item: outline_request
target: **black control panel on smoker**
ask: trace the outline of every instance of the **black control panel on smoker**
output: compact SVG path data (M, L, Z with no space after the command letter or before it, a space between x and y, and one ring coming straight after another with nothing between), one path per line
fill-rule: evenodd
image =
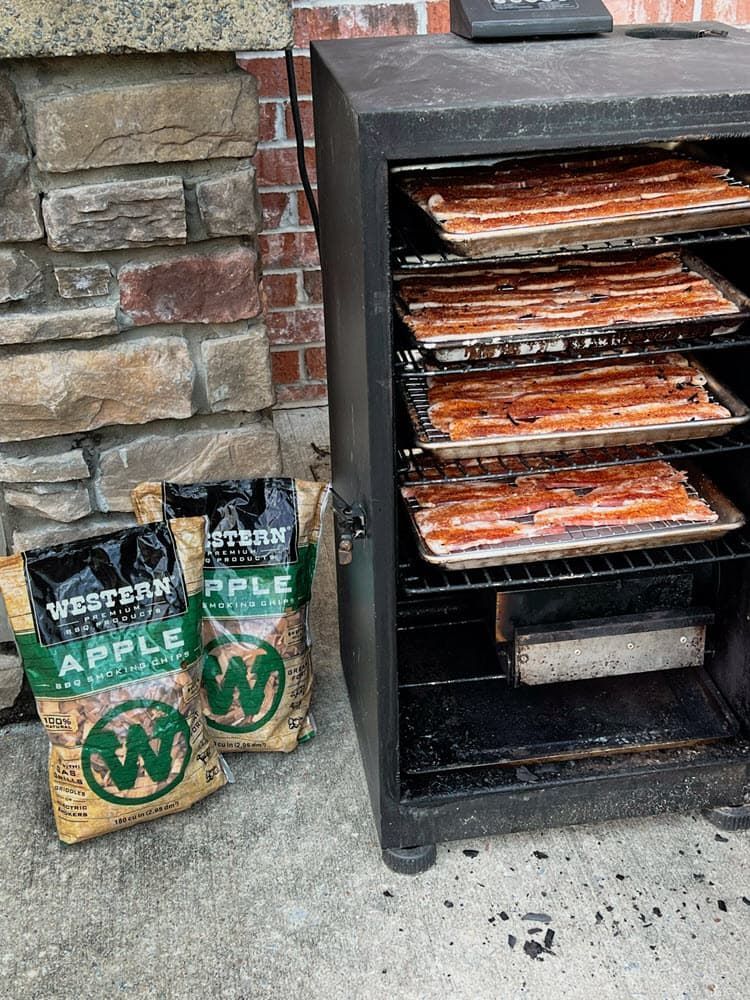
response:
M541 36L585 35L612 31L613 25L612 16L600 0L451 0L451 31L466 38L485 40Z

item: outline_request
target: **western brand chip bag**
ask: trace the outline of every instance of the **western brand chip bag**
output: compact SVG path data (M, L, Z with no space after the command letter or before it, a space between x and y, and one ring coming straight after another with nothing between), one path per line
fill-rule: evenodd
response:
M203 640L204 644L203 705L209 729L221 751L291 751L313 731L308 716L313 678L308 615L322 514L329 487L317 483L278 477L238 480L204 484L142 483L134 490L133 501L138 521L205 515L208 519L204 573Z
M0 585L40 718L50 740L49 781L54 815L61 841L72 843L186 809L226 783L216 747L207 733L200 703L202 574L205 521L200 517L127 529L101 537L40 549L0 559Z

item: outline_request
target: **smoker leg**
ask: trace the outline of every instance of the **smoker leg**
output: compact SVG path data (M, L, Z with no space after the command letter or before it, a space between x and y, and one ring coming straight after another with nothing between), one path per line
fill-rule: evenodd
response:
M714 826L727 831L736 831L750 829L750 804L735 806L724 806L707 809L703 811L704 818Z
M410 875L415 875L426 871L434 865L436 860L436 848L434 844L402 848L387 848L382 850L382 860L389 869L399 874Z

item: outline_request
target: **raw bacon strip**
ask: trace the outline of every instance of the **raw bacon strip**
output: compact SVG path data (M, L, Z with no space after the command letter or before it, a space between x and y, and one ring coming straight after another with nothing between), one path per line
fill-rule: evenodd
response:
M621 384L603 385L590 388L571 388L570 392L525 393L518 395L488 393L483 398L449 399L432 404L429 409L430 418L435 425L462 416L507 416L515 420L534 420L541 416L569 411L588 412L611 406L629 406L660 401L669 404L680 401L708 403L710 399L705 389L680 381L660 381L647 379L642 382L632 381Z
M633 361L607 365L576 364L563 371L551 367L518 373L433 378L428 385L428 415L434 427L448 434L452 440L486 437L562 432L702 420L724 419L731 416L729 410L712 400L705 388L706 377L680 355L667 355L661 363Z
M622 421L637 407L659 407L665 410L679 408L680 413L686 413L686 406L714 406L704 390L688 389L678 395L658 397L634 392L630 408L623 403L622 393L614 391L609 401L606 396L597 403L575 404L582 396L571 394L571 400L563 400L558 403L547 402L544 398L521 397L517 402L509 404L505 401L470 401L435 404L430 410L430 420L434 428L454 434L456 422L469 419L491 423L496 420L508 420L522 432L525 427L533 431L537 425L542 428L558 417L565 421L566 415L572 418L567 422L572 426L579 417L589 423L600 415L604 421L610 414L610 406L615 408ZM712 411L716 416L726 416L724 410Z
M569 318L572 329L596 325L604 326L609 318L627 320L628 311L637 311L642 317L641 322L656 322L678 316L681 308L690 307L696 316L737 313L740 307L721 295L707 282L684 282L672 289L640 287L635 291L619 291L611 287L580 291L555 291L542 294L522 294L504 291L490 297L475 297L471 303L425 303L401 313L407 326L415 332L440 334L446 328L466 326L487 326L515 321Z
M438 401L430 406L430 415L433 420L468 415L510 414L517 419L532 419L545 413L576 408L581 410L613 404L632 405L641 397L641 402L672 401L679 399L706 402L710 399L703 387L694 385L690 380L669 380L645 379L642 383L634 380L616 384L603 384L590 387L572 387L568 393L563 390L551 391L514 393L510 391L487 394L483 396L469 395L465 398L449 398Z
M462 523L467 503L471 504L471 511L489 514L499 511L503 518L518 517L551 506L568 504L575 499L576 494L571 489L559 489L552 486L548 488L536 482L536 476L526 480L522 479L514 484L500 483L470 483L453 486L441 485L408 487L401 490L404 496L419 504L422 511L435 507L439 509L439 521L456 518L456 523Z
M554 532L555 529L545 529L535 525L510 521L498 522L491 525L482 524L456 528L445 528L421 533L426 545L434 554L441 555L482 547L487 547L510 541L526 538L534 538Z
M691 385L706 385L705 376L680 354L667 354L662 361L632 361L599 365L583 362L559 367L541 366L509 374L490 372L432 378L429 383L429 402L472 396L477 393L480 399L491 393L504 394L509 398L515 398L530 391L583 388L587 386L622 381L635 382L646 378L689 379Z
M624 408L616 412L543 417L533 422L514 422L509 419L495 418L460 418L449 422L447 427L439 428L446 430L452 440L466 440L474 438L531 435L537 433L570 432L619 427L638 427L662 423L676 423L723 419L731 416L730 411L718 404L688 403L669 407L662 404L635 407L630 411Z
M442 503L432 508L419 512L420 526L430 530L447 527L466 527L476 522L484 524L493 524L499 521L523 517L536 511L544 510L557 506L565 506L575 502L576 496L573 491L542 491L535 497L530 495L516 499L508 498L504 500L479 500L451 503Z
M673 298L679 301L685 298L727 301L708 280L692 272L680 272L679 274L641 281L631 286L611 280L583 282L575 279L552 281L546 284L539 283L515 286L501 286L485 291L474 291L467 302L464 290L459 288L451 293L439 290L434 296L428 295L424 301L412 300L409 304L410 314L437 322L457 314L461 318L489 309L499 313L505 311L512 312L520 306L595 305L601 300L613 306L620 306L622 299L646 294L659 296L666 302Z
M683 483L687 480L687 473L664 461L649 462L637 463L637 466L627 464L590 469L572 469L535 476L536 480L541 480L550 488L585 488L590 487L599 488L618 485L622 483L631 484L635 481L650 480L657 480L662 482Z
M537 391L613 383L627 380L633 382L644 378L689 379L696 385L705 385L705 376L681 355L667 354L662 361L622 361L611 364L599 364L588 362L572 363L563 367L539 366L531 370L524 369L510 373L488 371L473 373L469 375L448 375L428 380L430 400L453 398L457 395L464 397L467 392L485 393L495 391L508 394L513 398L533 390Z
M427 294L458 294L465 291L478 292L503 288L518 289L551 287L561 282L570 285L604 280L623 287L638 281L663 278L687 272L680 256L671 252L648 256L595 259L573 258L557 258L554 262L542 263L529 262L528 266L510 268L506 266L466 270L431 270L428 275L410 275L396 277L398 292L404 301L414 303Z
M529 393L514 400L507 408L507 416L514 421L536 421L552 415L599 413L603 408L607 410L611 407L628 410L639 405L651 405L657 401L666 406L688 403L708 404L711 400L704 388L664 384L629 387L614 386L554 394Z
M636 282L659 281L690 273L676 253L654 255L650 257L593 260L589 263L581 259L564 258L542 265L531 263L525 269L498 267L467 271L431 271L428 275L410 276L397 279L398 292L408 303L418 303L425 294L449 295L469 291L477 293L503 289L518 290L576 286L586 287L590 284L607 282L626 288Z
M564 211L550 211L538 214L518 213L501 218L493 217L459 216L445 220L442 224L443 231L455 235L465 235L505 229L534 228L583 221L588 222L656 212L662 213L684 208L725 205L735 202L749 202L750 196L747 190L726 185L722 189L706 190L695 189L679 193L669 192L618 202L611 199L602 202L598 209L591 205L584 205Z
M430 319L438 321L460 310L461 316L493 306L495 310L512 310L522 305L546 305L596 302L601 296L606 300L632 298L634 293L660 295L666 294L705 298L726 301L710 282L696 274L681 272L631 284L608 277L603 280L584 282L573 277L545 282L530 282L514 286L501 284L482 289L474 289L467 303L466 288L426 290L423 299L413 298L409 301L409 313L420 315L427 313Z
M559 161L546 158L531 158L519 163L500 163L491 167L466 168L443 173L436 178L426 175L407 177L402 186L414 197L421 201L428 199L433 192L449 194L476 189L478 193L516 190L520 188L534 190L556 184L583 184L599 179L639 179L648 180L670 171L690 171L699 166L698 161L672 157L667 151L641 148L637 150L627 150L616 156L565 158ZM699 164L714 176L724 176L729 172L721 166Z
M577 183L566 190L558 185L550 186L545 189L518 189L498 194L486 192L474 198L463 190L434 194L427 200L427 206L435 218L443 224L455 218L474 216L489 220L506 220L518 216L531 217L555 213L565 215L605 207L610 215L623 207L632 210L632 203L658 201L664 198L707 197L718 195L722 198L742 195L742 191L729 186L724 179L701 175L697 172L686 173L668 172L647 182L625 178L604 180L588 183Z
M660 520L684 522L712 523L718 520L718 516L702 500L691 499L681 486L671 497L665 495L652 499L636 497L613 502L609 505L577 505L541 511L534 515L534 523L541 527L602 526L635 524Z
M672 323L684 319L699 319L734 314L736 310L710 308L702 310L701 303L671 308L660 311L652 307L624 308L616 315L598 316L567 315L561 316L530 317L508 322L462 322L438 327L433 324L424 326L409 323L417 340L427 343L428 347L436 347L453 342L459 344L478 339L523 339L527 341L553 333L572 334L588 332L601 336L607 335L606 325L610 327L666 323Z

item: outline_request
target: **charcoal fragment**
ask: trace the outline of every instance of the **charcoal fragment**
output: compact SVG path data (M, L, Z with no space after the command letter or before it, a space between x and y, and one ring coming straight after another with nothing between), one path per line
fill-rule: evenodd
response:
M383 896L389 898L393 898L393 894L387 889L383 891Z
M544 951L543 945L536 941L525 941L523 948L524 952L531 958L535 960L540 959Z
M469 858L475 858L479 855L479 851L475 849L464 849L462 853Z
M508 936L508 944L512 950L514 948L517 942L517 938L514 935L510 934Z
M544 945L547 950L551 949L554 939L555 935L555 931L550 928L546 931L544 939Z
M535 858L542 860L543 859L547 859L549 856L546 852L535 850L532 852Z
M547 913L529 912L523 915L522 920L529 921L536 923L542 923L546 924L550 923L552 918Z
M728 912L727 904L724 900L720 899L716 902L720 911L725 913Z
M516 768L515 773L516 779L520 782L537 782L540 778L524 766Z
M718 833L716 833L714 837L714 840L718 842L725 843L729 842L729 838L725 837Z

